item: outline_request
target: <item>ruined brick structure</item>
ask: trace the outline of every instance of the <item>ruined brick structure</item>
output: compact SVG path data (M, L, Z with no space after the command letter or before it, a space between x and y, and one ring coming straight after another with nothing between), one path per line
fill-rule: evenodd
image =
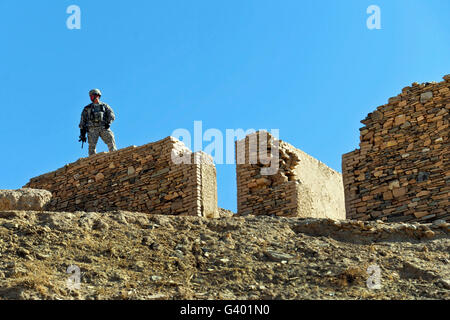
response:
M139 147L132 146L112 153L101 153L87 158L83 158L56 171L48 173L32 179L25 187L49 190L54 195L47 210L62 211L108 211L117 209L158 214L187 215L195 215L209 217L218 217L217 198L216 172L212 157L202 152L193 153L180 141L172 137L168 137L162 140ZM175 164L172 160L172 154L185 156L191 161L183 163Z
M281 140L276 139L270 134L264 131L248 135L235 143L236 155L237 201L238 215L269 215L345 219L345 209L342 176L321 162L289 144ZM273 174L262 173L261 169L266 169L270 167L277 169ZM275 161L278 165L274 166Z
M365 126L360 129L360 148L342 156L342 175L302 151L264 131L251 134L236 142L237 207L239 215L268 215L362 220L379 219L386 221L430 221L438 219L450 220L450 167L449 162L450 74L440 83L413 84L403 89L402 93L367 116L362 122ZM79 160L60 169L32 179L25 187L49 190L52 194L52 200L46 209L56 211L108 211L118 209L158 214L193 215L208 217L218 217L216 175L216 170L211 156L201 152L192 153L183 143L171 136L162 140L139 147L131 147L110 153L103 153ZM273 172L263 172L271 168Z
M342 164L347 218L360 220L381 219L387 221L430 221L438 219L450 220L450 167L449 162L450 148L449 143L450 75L446 75L443 82L419 84L415 83L403 89L401 94L389 100L388 104L379 107L362 121L365 126L360 129L360 148L343 155Z
M53 211L109 211L118 209L156 214L185 215L195 215L207 217L218 217L216 175L216 170L211 156L201 152L192 153L183 143L171 136L162 140L139 147L134 146L110 153L102 153L81 159L55 171L31 179L25 188L44 189L52 192L52 199L45 209ZM236 142L237 146L247 142L244 149L237 148L238 213L242 214L314 217L345 219L345 209L341 175L307 154L280 140L275 140L268 134L269 144L258 145L256 149L249 147L248 141L254 138L260 143L259 132ZM261 176L261 168L271 166L248 161L255 153L260 158L259 150L266 150L265 155L273 149L273 141L277 141L279 153L276 170L270 175Z

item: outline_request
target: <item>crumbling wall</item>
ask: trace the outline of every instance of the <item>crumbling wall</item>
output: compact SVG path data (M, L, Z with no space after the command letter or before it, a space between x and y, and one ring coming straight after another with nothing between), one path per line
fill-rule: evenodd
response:
M403 89L401 94L389 100L387 104L379 107L362 121L365 126L360 129L360 148L342 156L342 169L344 181L347 218L364 220L379 219L387 221L431 221L437 219L450 219L450 167L449 162L450 148L449 143L450 75L446 75L443 82L419 84L415 83Z
M51 201L52 195L49 191L36 189L23 188L18 190L0 190L0 211L19 210L28 211L26 210L35 211L41 211L45 210L47 204Z
M217 200L216 172L212 157L202 152L193 153L180 141L172 137L168 137L159 141L139 147L134 146L109 153L102 153L81 159L58 170L31 179L25 187L49 190L53 195L47 210L62 211L96 211L101 212L117 209L158 214L183 215L193 215L209 217L218 217ZM173 154L175 159L189 159L182 163L172 160Z
M264 131L258 131L235 143L236 155L237 198L238 214L243 215L266 215L289 216L345 219L345 211L343 185L341 174L331 169L321 162L289 144L281 140L276 139L270 134ZM269 158L273 159L278 156L278 168L274 174L266 175L262 174L261 169L273 167L273 163L261 159Z

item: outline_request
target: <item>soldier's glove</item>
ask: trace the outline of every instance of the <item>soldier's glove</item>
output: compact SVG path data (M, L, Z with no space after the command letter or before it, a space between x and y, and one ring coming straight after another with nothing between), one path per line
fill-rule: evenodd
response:
M84 144L87 140L86 136L87 130L85 129L80 129L80 133L79 142L84 142Z
M110 124L105 124L105 129L109 129L110 128Z

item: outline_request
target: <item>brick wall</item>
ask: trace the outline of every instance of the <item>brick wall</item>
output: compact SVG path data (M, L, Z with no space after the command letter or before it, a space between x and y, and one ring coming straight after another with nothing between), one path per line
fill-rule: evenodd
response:
M132 146L112 153L101 153L87 158L83 158L58 170L31 179L25 187L43 189L52 192L53 197L48 210L63 211L106 211L118 209L159 214L182 215L194 215L210 217L218 217L217 200L216 171L212 157L202 152L193 153L180 141L172 137L168 137L159 141L139 147ZM185 156L189 160L189 164L184 163L176 164L172 161L172 153Z
M449 143L450 75L446 75L443 82L419 84L415 83L403 89L401 94L389 100L387 104L379 107L362 121L365 126L360 129L360 148L342 156L342 162L347 218L364 220L379 219L387 221L431 221L437 219L450 220L450 167L449 162L450 148Z
M345 210L343 184L341 174L331 169L321 162L289 144L281 140L275 140L273 136L266 132L262 131L254 134L247 135L246 138L235 143L236 155L237 201L239 215L270 215L326 218L345 219ZM262 168L275 167L268 161L259 161L261 155L264 157L272 155L272 160L276 155L278 151L278 169L275 174L267 175L260 174Z

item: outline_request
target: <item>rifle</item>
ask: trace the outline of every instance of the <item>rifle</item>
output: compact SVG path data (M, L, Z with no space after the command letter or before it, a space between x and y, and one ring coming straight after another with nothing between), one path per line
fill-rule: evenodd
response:
M87 128L84 128L80 129L79 143L81 140L82 144L82 150L84 145L84 144L87 140L86 138Z

